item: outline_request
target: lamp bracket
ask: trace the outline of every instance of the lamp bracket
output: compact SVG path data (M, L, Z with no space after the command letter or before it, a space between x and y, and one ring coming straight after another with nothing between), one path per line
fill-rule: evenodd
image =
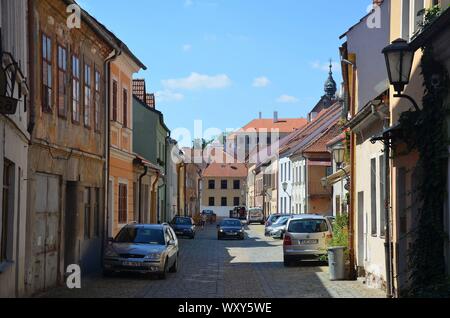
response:
M420 109L416 101L410 96L405 94L399 93L398 93L393 96L396 98L403 98L408 100L412 103L414 107L417 112L420 112Z

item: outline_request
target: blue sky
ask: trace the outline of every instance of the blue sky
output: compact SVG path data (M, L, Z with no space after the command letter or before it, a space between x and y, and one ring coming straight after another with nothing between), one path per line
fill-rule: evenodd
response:
M146 79L148 90L157 93L157 108L164 113L166 122L170 130L183 127L193 131L195 120L202 120L204 129L211 127L222 129L241 127L262 113L264 118L271 118L274 111L278 111L280 117L304 117L323 94L323 84L327 77L327 65L330 58L335 62L339 61L338 49L342 41L338 37L365 15L372 0L322 1L287 0L132 0L128 1L110 0L79 0L80 5L91 13L127 44L149 69L135 77ZM342 81L340 72L336 67L335 79L338 84Z

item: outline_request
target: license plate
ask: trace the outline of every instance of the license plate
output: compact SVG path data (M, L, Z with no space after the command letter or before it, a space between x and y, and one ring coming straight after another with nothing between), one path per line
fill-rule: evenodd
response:
M237 235L237 233L232 232L230 232L226 234L230 235Z
M138 262L123 262L123 266L132 267L138 267L142 266L142 264Z
M182 232L176 232L177 235L182 235L184 233Z
M301 245L309 245L318 244L318 240L300 240L299 243Z

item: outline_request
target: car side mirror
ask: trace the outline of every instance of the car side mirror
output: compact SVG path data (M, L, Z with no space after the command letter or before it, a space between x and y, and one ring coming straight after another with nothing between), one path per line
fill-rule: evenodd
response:
M220 227L220 225L218 223L216 227L217 227L218 230Z

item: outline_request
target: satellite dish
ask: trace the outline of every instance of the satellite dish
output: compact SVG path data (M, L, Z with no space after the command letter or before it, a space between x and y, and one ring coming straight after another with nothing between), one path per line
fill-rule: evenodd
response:
M0 68L0 96L6 96L7 84L7 78L4 70L2 69L4 68Z

